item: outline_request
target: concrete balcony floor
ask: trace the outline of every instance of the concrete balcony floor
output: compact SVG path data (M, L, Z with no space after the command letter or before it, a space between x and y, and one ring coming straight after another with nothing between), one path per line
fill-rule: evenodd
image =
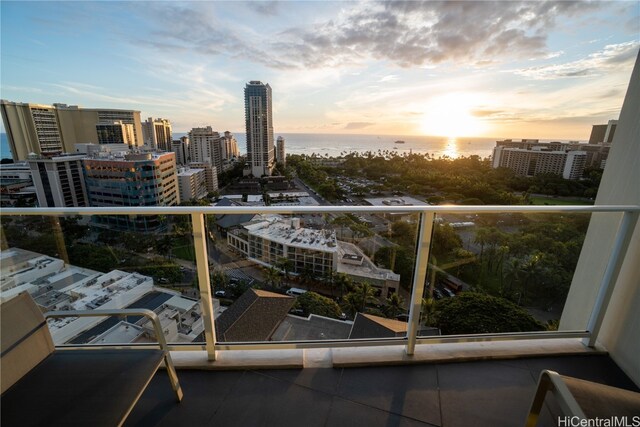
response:
M280 370L245 370L231 371L179 370L178 375L184 391L184 401L179 404L175 402L166 373L158 372L127 420L125 426L291 426L300 427L323 426L369 427L382 426L469 426L478 427L523 426L535 390L539 372L543 369L551 369L563 374L635 391L640 391L607 355L560 356L451 363L438 363L395 366L378 366L354 368L315 368ZM549 393L539 426L556 426L559 409Z

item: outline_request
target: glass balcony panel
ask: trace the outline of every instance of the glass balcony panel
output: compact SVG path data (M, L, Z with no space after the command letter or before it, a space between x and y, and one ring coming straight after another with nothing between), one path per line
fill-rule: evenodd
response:
M2 221L2 297L7 298L26 290L44 310L149 309L158 315L167 342L181 344L204 343L202 312L197 285L190 215L152 216L115 216L3 216ZM55 344L140 344L157 342L153 324L144 316L120 317L69 317L49 319L49 325Z
M444 214L436 216L421 315L422 336L512 332L557 331L590 219L591 213L552 213Z
M390 338L406 336L408 313L414 267L419 214L400 213L356 215L344 212L326 214L286 215L207 215L211 280L214 288L214 306L221 306L216 312L216 330L218 342L340 340L352 338Z

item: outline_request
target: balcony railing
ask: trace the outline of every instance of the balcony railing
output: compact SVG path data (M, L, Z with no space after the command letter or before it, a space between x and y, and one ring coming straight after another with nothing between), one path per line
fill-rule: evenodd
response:
M216 351L247 349L290 349L401 345L406 346L406 354L413 355L416 344L451 342L563 338L584 338L588 346L594 346L613 290L612 285L616 280L640 214L640 207L636 206L401 206L378 207L362 206L312 206L254 207L237 206L233 207L152 207L38 208L8 208L0 211L2 218L21 216L44 216L48 217L102 215L116 216L147 215L189 216L193 241L198 286L200 295L205 344L170 344L171 350L206 350L210 360L215 360ZM273 342L220 342L216 337L207 245L206 215L274 214L291 215L332 214L388 214L403 212L419 215L415 261L410 298L407 331L405 336L390 338ZM424 294L436 215L457 214L502 214L507 213L538 214L596 214L609 213L618 224L615 240L588 323L583 330L530 332L422 337L418 335L420 323L421 306ZM73 344L66 344L62 347L78 347ZM582 250L595 250L590 247ZM133 347L142 345L128 344ZM102 346L109 344L91 344Z

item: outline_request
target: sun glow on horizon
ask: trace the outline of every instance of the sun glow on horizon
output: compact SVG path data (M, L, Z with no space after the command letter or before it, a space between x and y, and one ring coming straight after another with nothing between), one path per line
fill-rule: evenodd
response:
M461 93L455 93L435 98L427 107L424 115L420 123L420 129L424 134L432 136L442 136L450 138L461 137L470 137L481 136L490 129L488 125L484 120L473 115L471 112L481 104L477 96L471 94Z

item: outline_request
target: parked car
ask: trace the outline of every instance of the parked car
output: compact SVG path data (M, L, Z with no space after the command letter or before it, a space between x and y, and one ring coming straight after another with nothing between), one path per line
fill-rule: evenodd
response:
M214 292L214 296L223 298L226 297L226 291L224 290L219 290Z

